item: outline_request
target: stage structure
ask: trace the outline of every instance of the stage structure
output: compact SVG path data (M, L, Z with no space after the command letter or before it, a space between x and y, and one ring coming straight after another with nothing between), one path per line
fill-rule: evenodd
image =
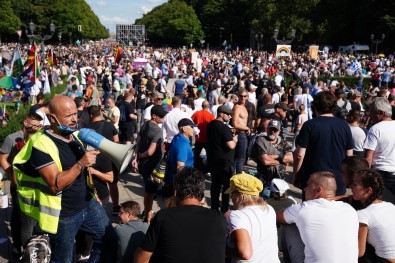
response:
M146 36L145 25L141 25L121 24L117 24L116 27L116 40L123 46L138 46L145 45Z

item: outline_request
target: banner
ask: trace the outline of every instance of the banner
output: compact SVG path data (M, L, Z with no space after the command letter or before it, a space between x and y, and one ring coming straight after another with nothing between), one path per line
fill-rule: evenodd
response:
M276 56L277 58L282 57L290 57L291 55L291 45L277 45L276 54Z
M313 45L309 46L309 54L312 59L316 59L318 58L318 54L319 46L318 46Z

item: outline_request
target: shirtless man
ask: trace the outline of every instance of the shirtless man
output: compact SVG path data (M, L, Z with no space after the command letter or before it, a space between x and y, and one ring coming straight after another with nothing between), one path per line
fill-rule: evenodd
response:
M233 109L233 124L237 134L238 134L238 140L235 151L235 170L236 174L242 173L244 164L246 159L246 152L248 144L247 136L251 133L251 129L247 125L248 113L245 104L248 98L248 91L244 89L239 92L239 97L238 104L235 105Z

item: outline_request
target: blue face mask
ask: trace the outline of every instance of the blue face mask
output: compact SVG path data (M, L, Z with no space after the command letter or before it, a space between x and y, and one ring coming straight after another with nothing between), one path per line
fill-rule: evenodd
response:
M58 123L57 127L58 131L62 134L61 135L67 136L72 134L79 129L78 124L78 122L75 128L70 127L66 125L60 124L60 123L55 115L53 115Z

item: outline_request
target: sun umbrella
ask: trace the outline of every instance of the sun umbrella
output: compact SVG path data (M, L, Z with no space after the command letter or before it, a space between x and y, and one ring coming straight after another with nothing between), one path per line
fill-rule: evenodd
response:
M377 67L377 63L373 62L372 61L369 65L369 67L373 68Z
M378 54L378 57L383 58L386 56L383 54Z
M9 89L13 88L16 84L16 79L11 78L13 77L8 76L4 76L4 77L0 79L0 87L4 88L5 89Z

